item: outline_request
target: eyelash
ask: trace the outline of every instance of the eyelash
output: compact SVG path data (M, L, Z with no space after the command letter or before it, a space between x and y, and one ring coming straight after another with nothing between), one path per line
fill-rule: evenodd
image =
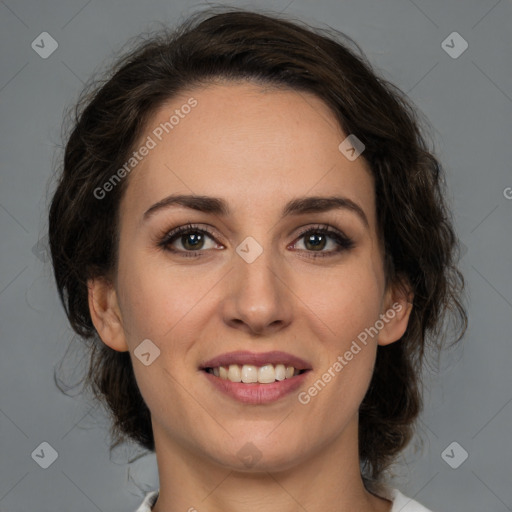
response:
M311 254L307 256L312 258L325 257L329 257L338 254L343 251L352 249L355 245L353 240L327 225L318 225L306 229L299 233L297 240L302 238L309 234L318 233L326 235L334 240L338 247L336 250L326 252L305 251ZM194 233L206 234L216 242L215 238L212 232L205 228L201 228L193 224L188 224L164 233L164 235L159 237L158 246L164 250L175 254L179 253L184 257L201 257L198 253L205 252L204 250L190 251L176 250L169 247L180 235Z

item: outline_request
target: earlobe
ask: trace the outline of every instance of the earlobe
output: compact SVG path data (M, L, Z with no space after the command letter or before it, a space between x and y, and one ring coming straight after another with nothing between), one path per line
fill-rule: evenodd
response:
M106 345L115 350L121 352L129 350L126 342L125 335L115 289L109 281L102 277L98 278L89 279L87 283L88 289L88 299L89 309L92 321L100 338Z
M414 295L409 285L405 286L402 284L397 288L395 287L388 297L385 303L385 308L381 316L384 322L384 327L380 330L378 338L378 344L384 346L399 340L405 334L413 306L413 301Z

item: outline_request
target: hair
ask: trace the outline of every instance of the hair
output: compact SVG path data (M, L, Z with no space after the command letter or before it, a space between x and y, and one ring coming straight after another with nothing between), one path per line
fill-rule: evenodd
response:
M446 336L443 321L448 313L458 322L459 341L467 329L467 315L463 305L464 277L457 267L460 248L446 200L444 171L425 140L418 110L397 87L378 75L354 40L331 28L313 28L301 21L292 21L279 15L233 8L209 9L193 14L173 30L166 27L147 36L139 36L134 47L119 57L102 80L91 80L74 106L72 123L49 212L49 241L53 268L59 296L71 326L88 347L89 366L85 381L97 400L107 406L111 416L112 447L130 439L151 451L155 449L149 410L140 393L128 352L116 352L101 341L92 323L88 303L87 279L98 277L112 279L116 274L119 238L119 205L128 181L124 179L100 200L93 194L127 161L155 111L171 98L194 87L210 85L217 80L250 81L266 86L313 93L331 109L344 133L355 135L365 146L363 155L374 178L379 240L383 241L386 283L408 283L414 295L412 309L405 335L394 344L378 346L373 376L359 411L359 451L362 477L367 488L380 485L384 472L413 437L415 421L422 409L421 372L427 348L442 350Z

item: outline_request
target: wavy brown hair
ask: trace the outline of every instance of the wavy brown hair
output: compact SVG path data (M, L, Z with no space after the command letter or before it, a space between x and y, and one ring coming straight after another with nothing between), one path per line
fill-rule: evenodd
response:
M102 343L93 325L88 306L87 279L100 276L112 279L116 272L119 206L128 179L124 179L99 201L94 194L129 158L153 113L167 100L193 86L207 85L217 79L248 80L263 85L313 93L331 109L344 133L356 135L366 146L363 155L374 176L378 234L385 247L385 274L387 283L409 282L414 294L413 307L406 332L398 342L378 347L373 377L359 411L359 451L363 481L368 488L380 484L384 472L413 437L415 421L422 407L420 374L427 348L442 349L446 340L445 318L448 312L458 325L453 342L460 341L467 327L467 315L463 304L464 278L456 266L460 249L445 196L444 171L427 143L419 112L398 88L378 75L353 39L331 28L313 28L303 22L286 19L281 15L230 8L210 8L185 19L175 31L167 28L136 38L134 46L118 57L103 79L93 79L84 90L72 113L72 124L49 213L49 240L53 267L59 295L73 330L88 344L89 366L85 381L95 398L106 405L112 416L111 431L114 446L131 439L149 450L155 450L150 413L139 391L128 352L117 352Z

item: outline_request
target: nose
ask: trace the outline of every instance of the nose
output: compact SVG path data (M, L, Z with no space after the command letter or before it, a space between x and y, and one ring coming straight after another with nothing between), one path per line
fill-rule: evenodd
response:
M264 250L253 262L250 258L246 259L237 253L234 256L234 267L228 277L228 284L223 308L224 322L231 327L240 329L249 334L267 335L277 332L290 324L292 317L293 293L290 287L290 272L284 261L280 261L277 254L273 254L271 250Z

